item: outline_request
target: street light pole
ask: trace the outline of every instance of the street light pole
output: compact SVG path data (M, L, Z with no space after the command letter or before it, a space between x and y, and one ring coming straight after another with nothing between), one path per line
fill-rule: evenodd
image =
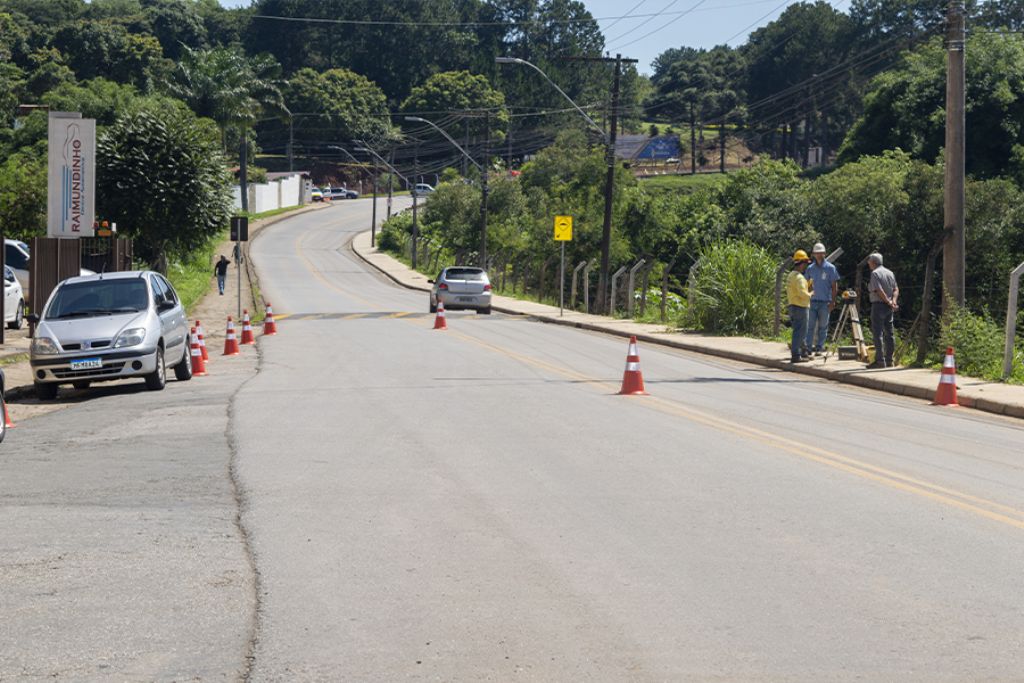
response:
M621 68L622 63L634 63L638 60L622 58L618 53L615 58L605 57L576 57L568 59L579 61L614 63L615 69L612 97L611 126L608 132L603 129L537 66L523 59L511 57L495 57L498 64L518 64L528 66L537 72L550 84L579 112L592 128L601 134L606 147L605 153L607 168L605 187L605 204L603 222L601 250L601 267L599 275L597 306L598 310L604 310L606 304L610 265L611 224L614 192L615 152L615 145L617 133L618 105Z
M487 211L489 190L488 163L486 158L489 141L489 111L485 116L487 131L485 138L485 159L482 165L478 162L444 130L429 120L416 116L408 116L404 117L406 121L417 122L426 124L440 132L451 144L463 154L464 158L473 164L481 172L481 188L482 192L481 211L481 230L479 256L479 265L486 270L487 264Z
M377 162L383 163L385 167L389 169L389 200L388 204L389 212L388 218L390 218L391 174L396 175L404 181L409 188L409 180L404 176L390 163L374 151L369 145L362 141L356 140L356 142L362 146L354 148L357 151L370 154L374 158L375 162L374 199L374 226L376 222L376 203L377 183L376 166ZM416 221L416 197L414 191L413 196L414 219L413 234L414 241L418 235L418 231ZM371 243L374 244L375 230L373 227L371 234ZM413 261L415 267L415 241L413 247Z

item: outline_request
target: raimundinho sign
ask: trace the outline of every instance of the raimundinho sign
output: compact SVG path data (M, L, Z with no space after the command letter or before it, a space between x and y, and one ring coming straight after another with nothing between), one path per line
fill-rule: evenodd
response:
M95 161L95 119L82 119L80 114L57 112L51 112L49 117L48 192L48 236L59 238L91 237L94 233Z

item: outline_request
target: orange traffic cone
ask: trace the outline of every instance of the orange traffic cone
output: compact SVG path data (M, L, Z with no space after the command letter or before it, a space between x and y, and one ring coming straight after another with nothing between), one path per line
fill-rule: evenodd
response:
M948 346L944 360L940 376L939 384L932 405L939 405L958 406L954 349Z
M269 301L266 305L266 311L263 329L264 336L270 335L274 335L277 333L276 324L273 315L272 307Z
M238 341L235 334L235 329L232 316L229 316L227 320L227 327L224 351L223 356L240 355L240 349Z
M255 344L255 339L249 315L246 308L243 312L241 344L246 345Z
M205 362L202 356L202 351L199 342L197 328L193 327L191 330L191 367L193 376L206 376Z
M6 402L1 396L0 399L0 405L2 405L3 415L4 422L5 428L14 428L15 426L10 416Z
M205 342L204 331L200 321L196 319L196 332L201 353L202 359L204 363L209 362L209 354Z
M433 330L447 330L446 317L443 301L439 298L436 310L436 315Z
M621 388L619 394L622 395L646 395L642 373L640 369L640 360L638 355L637 342L636 336L631 336L628 348L626 364Z

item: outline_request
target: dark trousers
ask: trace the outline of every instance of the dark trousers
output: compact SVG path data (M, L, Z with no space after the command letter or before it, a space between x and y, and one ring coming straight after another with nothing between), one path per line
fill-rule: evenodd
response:
M789 305L790 320L792 328L791 351L791 359L795 361L801 357L802 348L805 341L808 319L808 308L793 305Z
M893 359L894 351L894 316L892 308L888 304L881 302L871 302L871 329L875 347L875 363L884 363L887 368L894 365Z

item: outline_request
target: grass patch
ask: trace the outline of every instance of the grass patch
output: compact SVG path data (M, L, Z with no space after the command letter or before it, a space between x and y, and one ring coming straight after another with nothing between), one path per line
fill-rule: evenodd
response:
M300 209L304 207L304 205L294 205L296 206L284 207L259 213L254 213L239 211L236 215L247 216L252 221L259 220L279 215Z
M213 265L218 246L230 236L228 230L224 230L203 247L195 251L186 258L169 264L167 276L177 292L186 310L190 312L192 308L209 290L211 281L213 277Z
M639 179L640 184L645 190L659 192L674 192L691 193L702 188L713 187L723 182L726 176L720 173L699 173L695 175L669 175L655 176Z
M20 353L0 358L0 366L7 366L29 360L29 353Z

